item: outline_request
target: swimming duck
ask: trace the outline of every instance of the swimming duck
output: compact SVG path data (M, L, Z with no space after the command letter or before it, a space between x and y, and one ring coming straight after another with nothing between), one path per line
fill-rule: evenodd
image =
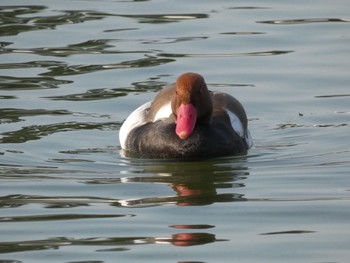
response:
M209 91L204 79L200 74L189 72L179 76L175 83L166 86L158 93L153 101L145 103L130 114L120 128L119 137L121 147L127 155L132 155L140 157L159 158L217 157L230 155L244 152L252 146L252 141L248 127L247 116L243 107L239 101L229 94L216 91Z

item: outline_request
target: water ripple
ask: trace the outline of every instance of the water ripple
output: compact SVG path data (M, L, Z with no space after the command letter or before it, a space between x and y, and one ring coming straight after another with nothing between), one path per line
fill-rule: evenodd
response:
M90 73L103 70L118 69L138 68L151 67L157 66L169 63L175 61L174 59L162 58L154 57L156 56L145 55L145 57L138 59L133 60L125 61L118 63L102 64L88 65L84 64L80 65L62 65L56 66L49 68L50 71L40 75L47 76L65 76L78 75Z
M276 235L293 234L301 234L316 233L316 231L304 230L287 230L289 231L285 231L271 232L262 233L259 235Z
M100 20L110 15L111 14L105 13L101 13L89 11L66 10L58 11L62 14L55 15L43 16L44 15L38 16L29 16L30 14L34 14L42 12L47 8L46 6L32 5L25 6L9 6L1 7L1 21L5 21L7 23L2 23L0 27L1 31L7 36L17 35L18 34L24 32L36 30L53 29L60 25L69 24L82 23L87 21L96 20ZM25 17L22 15L26 15Z
M253 52L241 53L228 53L208 54L189 54L169 53L160 53L157 55L161 57L174 58L183 58L187 57L196 58L201 58L222 57L236 57L257 56L269 56L286 54L294 52L295 51L279 50L272 50L270 51Z
M6 132L0 133L3 137L0 139L0 143L24 143L33 140L37 140L43 137L60 132L74 131L83 130L115 130L120 127L120 123L116 122L105 122L101 123L91 122L87 123L87 122L83 123L79 122L64 122L62 123L58 123L42 125L33 125L27 126L15 131Z
M304 19L295 19L277 20L273 20L257 21L257 23L274 24L280 24L284 25L295 24L299 24L318 23L332 23L337 22L337 23L341 22L342 23L346 23L350 22L350 20L349 19L337 18L308 18Z
M166 82L151 80L146 81L130 83L133 85L129 87L114 88L110 89L91 89L83 93L72 94L56 96L49 96L44 98L55 100L76 101L104 100L117 97L126 96L133 92L141 93L139 92L154 92L158 91L166 85Z
M111 214L50 214L48 215L39 215L17 216L4 216L0 217L0 222L21 222L52 221L73 220L91 219L104 218L110 218L125 217L129 216L131 217L135 215L123 215L117 214L119 215Z
M97 197L91 197L81 196L83 197L75 196L72 197L68 196L45 196L23 195L12 195L8 196L4 196L0 197L0 208L13 208L29 204L44 204L48 208L66 208L83 206L87 206L91 204L97 204L95 203L104 204L115 204L116 206L120 206L119 201L120 200Z
M18 77L4 76L0 76L0 90L12 91L15 90L22 90L45 89L54 89L59 88L60 85L72 83L72 81L66 80L60 80L50 77L42 77L44 76L36 77Z
M178 22L183 20L196 19L201 19L210 17L207 14L195 13L190 14L186 13L179 13L177 14L140 14L134 15L130 14L124 15L126 14L120 14L117 16L123 17L136 19L139 23L150 23L154 24L163 23Z
M95 40L90 40L80 43L68 45L64 47L49 47L51 48L46 47L28 48L3 48L1 52L5 54L8 53L31 53L43 56L68 57L72 55L89 54L133 54L142 53L140 54L150 53L150 51L136 50L109 50L114 47L116 47L109 42L119 41L116 39L97 39ZM42 61L37 62L42 64Z
M65 110L57 110L35 109L27 109L7 108L3 108L1 109L0 110L0 124L9 123L14 123L18 122L23 121L25 117L39 116L46 115L55 116L70 115L74 114L72 112Z

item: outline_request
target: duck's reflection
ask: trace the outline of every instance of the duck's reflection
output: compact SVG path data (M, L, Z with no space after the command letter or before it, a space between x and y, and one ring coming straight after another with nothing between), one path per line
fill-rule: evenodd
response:
M125 177L121 179L121 182L126 183L136 182L166 184L170 185L172 189L177 193L173 196L160 196L156 197L127 200L120 201L120 205L130 207L151 206L156 205L175 204L181 206L207 205L219 202L245 201L244 194L232 193L232 188L240 188L244 187L243 181L249 174L241 158L236 164L229 159L215 160L217 161L165 162L152 162L152 165L144 165L143 169L139 172L145 174L153 174L153 176L143 176Z
M53 249L59 249L62 247L83 246L100 247L96 252L119 251L123 251L130 250L130 246L136 245L159 244L170 244L176 246L192 246L201 245L221 241L228 241L223 239L217 239L214 234L206 233L178 233L173 235L170 237L152 237L148 236L126 237L100 237L80 238L80 239L64 237L57 237L46 239L30 240L11 242L0 242L0 253L13 253L29 251L33 251Z
M217 239L215 235L210 233L200 232L196 233L179 233L173 234L171 238L156 238L156 243L164 243L171 244L177 246L188 246L201 245L215 242L220 241L228 241L224 239ZM178 229L190 229L195 230L202 229L214 228L214 226L212 225L205 225L200 224L196 225L174 225L170 226L170 227Z
M216 237L214 234L206 233L176 233L178 234L173 234L171 238L155 238L155 243L160 243L171 244L175 246L189 246L202 245L219 241L227 241L223 239L216 239Z

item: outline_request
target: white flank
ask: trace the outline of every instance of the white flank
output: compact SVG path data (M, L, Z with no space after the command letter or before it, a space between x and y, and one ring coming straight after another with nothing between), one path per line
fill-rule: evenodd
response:
M126 148L126 140L128 135L132 129L145 123L145 115L148 109L151 105L151 102L147 102L139 107L130 114L124 122L120 129L119 134L119 139L122 150Z
M172 102L170 102L166 104L161 107L157 112L155 116L153 121L155 121L165 118L170 118L168 117L172 114L171 103Z
M231 125L232 127L241 138L245 139L248 148L251 148L253 144L253 141L250 133L248 129L245 131L242 123L235 113L232 112L227 109L226 110L228 115L230 119Z
M228 115L230 119L231 125L232 127L241 138L244 138L245 133L244 130L243 125L240 120L235 113L231 112L230 110L226 109Z

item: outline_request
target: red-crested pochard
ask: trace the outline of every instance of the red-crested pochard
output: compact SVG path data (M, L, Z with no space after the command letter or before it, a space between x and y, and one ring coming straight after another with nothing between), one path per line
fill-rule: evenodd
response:
M176 82L167 86L160 91L152 102L148 102L133 111L127 118L120 129L119 138L121 147L127 155L132 155L140 157L169 158L198 157L207 157L224 156L244 152L252 146L252 140L247 127L248 123L245 111L240 102L231 95L216 91L209 91L203 77L196 73L184 73L177 78Z

